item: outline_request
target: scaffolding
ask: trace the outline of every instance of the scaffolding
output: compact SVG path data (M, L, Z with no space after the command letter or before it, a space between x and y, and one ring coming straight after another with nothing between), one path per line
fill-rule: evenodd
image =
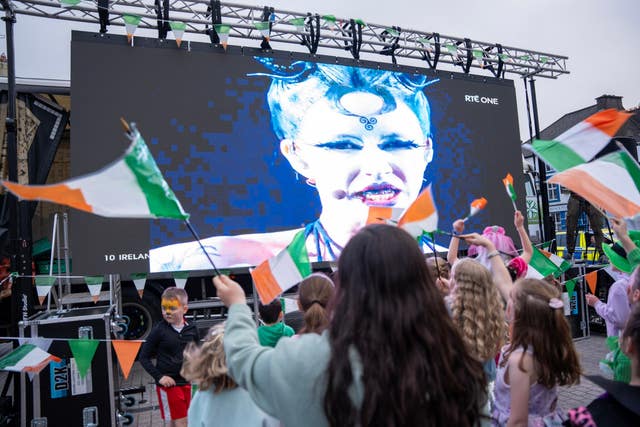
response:
M137 28L159 30L159 38L166 38L169 22L180 22L186 25L185 32L209 37L212 44L219 44L219 36L215 30L220 24L228 26L230 39L262 40L262 49L270 50L269 42L301 45L306 46L311 54L316 54L319 48L327 55L337 50L343 55L346 50L357 60L361 53L380 55L396 64L398 60L409 59L423 61L427 67L434 69L440 64L447 64L467 74L471 73L501 78L508 74L554 78L569 73L566 64L567 57L492 43L387 25L376 24L353 18L342 18L310 12L303 13L276 9L270 7L248 6L222 2L215 0L95 0L91 1L71 0L14 0L6 3L12 4L14 13L38 17L99 24L101 33L107 32L107 26L125 26L124 16L131 15L141 18ZM268 27L268 36L260 30Z

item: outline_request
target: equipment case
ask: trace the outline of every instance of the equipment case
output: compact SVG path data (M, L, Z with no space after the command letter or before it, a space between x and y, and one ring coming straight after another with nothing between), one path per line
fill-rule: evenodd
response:
M29 381L27 374L21 374L21 427L33 425L94 427L99 426L116 426L117 412L116 394L118 377L110 343L105 339L110 339L112 322L115 305L83 308L76 308L59 311L46 311L37 314L19 324L20 337L33 337L54 338L48 352L62 359L59 363L51 363ZM81 378L75 364L67 339L91 338L100 340L89 369L85 377Z

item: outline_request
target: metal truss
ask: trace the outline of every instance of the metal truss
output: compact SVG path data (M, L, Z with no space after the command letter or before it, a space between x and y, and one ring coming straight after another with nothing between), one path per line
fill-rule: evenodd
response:
M15 13L39 17L99 24L101 19L99 9L104 4L108 4L108 15L103 13L103 24L125 26L123 15L136 15L142 18L137 28L156 29L165 23L159 10L167 7L170 21L178 21L186 24L185 32L209 37L212 43L220 43L214 24L230 25L229 40L232 45L235 38L261 40L261 47L266 50L271 49L270 42L286 43L306 46L313 55L320 49L325 54L331 54L331 50L349 51L355 59L359 59L361 53L382 55L396 64L398 57L424 61L429 68L436 68L440 64L447 64L466 73L480 74L484 71L495 77L503 77L507 74L553 78L569 73L566 66L567 57L452 36L363 22L359 19L343 19L328 15L322 16L311 12L303 13L280 10L268 7L247 6L210 0L133 0L85 0L69 7L61 7L59 0L12 0ZM264 37L255 24L269 22L269 37Z

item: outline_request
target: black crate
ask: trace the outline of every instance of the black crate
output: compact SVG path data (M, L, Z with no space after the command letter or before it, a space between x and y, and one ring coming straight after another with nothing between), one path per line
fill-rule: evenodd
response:
M24 337L38 336L46 338L54 338L48 352L60 358L61 362L51 363L30 381L25 374L21 374L21 426L29 426L34 418L46 418L49 426L84 426L89 419L101 426L116 426L116 394L118 377L110 343L104 340L110 337L110 329L113 307L102 306L95 307L70 309L62 312L49 311L40 313L20 323L20 332ZM78 374L68 342L63 339L81 338L86 331L91 331L92 338L100 340L92 361L91 366L84 379Z

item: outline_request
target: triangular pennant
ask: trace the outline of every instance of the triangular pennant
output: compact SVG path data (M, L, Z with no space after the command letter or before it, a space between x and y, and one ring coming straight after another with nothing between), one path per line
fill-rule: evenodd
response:
M177 46L180 47L184 33L186 29L186 23L177 21L170 21L170 26L176 40Z
M472 54L478 63L479 66L482 67L484 66L484 51L481 49L474 49L472 52Z
M65 7L65 8L77 5L82 1L80 0L59 0L61 7Z
M231 27L230 25L222 24L216 24L215 23L214 28L219 37L220 41L220 43L226 51L226 49L228 44L228 40Z
M597 275L598 275L597 271L593 271L585 275L585 279L587 283L592 294L596 295L595 294L597 283Z
M40 305L44 304L44 301L50 292L52 286L55 282L57 278L56 276L36 276L35 279L37 292Z
M265 21L263 22L254 22L254 26L261 34L265 39L269 40L270 32L270 23L269 21Z
M142 343L142 341L125 340L111 340L112 344L122 370L125 380L127 379Z
M295 18L290 20L289 23L295 26L298 31L300 32L304 32L305 28L305 22L306 18L301 17L299 18Z
M185 286L190 273L186 272L174 272L173 275L176 287L181 288L179 289L184 289Z
M146 273L133 273L132 275L131 273L131 278L138 292L140 299L141 297L142 299L147 276Z
M572 279L564 283L567 290L567 292L570 298L573 294L575 287L576 283L576 279Z
M98 303L99 298L102 287L103 280L103 276L85 276L84 279L87 285L90 294L94 303Z
M336 18L334 15L325 15L321 17L327 24L338 26Z
M134 34L141 20L141 17L136 15L127 15L126 13L123 17L125 24L128 42L131 43Z
M68 343L76 363L81 378L84 378L90 366L96 350L99 344L99 341L90 339L70 339Z

